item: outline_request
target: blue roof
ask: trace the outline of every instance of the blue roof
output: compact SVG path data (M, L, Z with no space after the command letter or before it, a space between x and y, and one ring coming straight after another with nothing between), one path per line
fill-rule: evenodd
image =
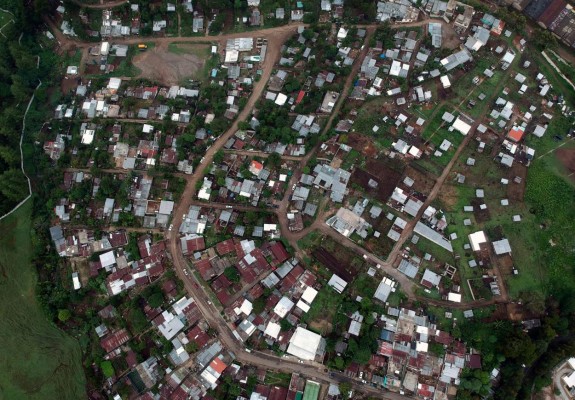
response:
M384 329L383 328L380 334L380 339L383 340L390 342L393 342L394 337L394 333L388 330Z
M300 1L297 2L297 7L299 8L303 8L303 3Z
M216 70L218 69L213 68L215 69L212 69L211 73L211 77L216 77L218 71Z

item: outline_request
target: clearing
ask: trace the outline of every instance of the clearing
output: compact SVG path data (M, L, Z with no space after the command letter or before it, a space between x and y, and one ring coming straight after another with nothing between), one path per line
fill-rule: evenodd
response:
M85 380L81 363L80 347L76 341L65 334L48 321L37 301L35 293L36 274L31 261L32 246L30 234L32 202L28 201L23 207L0 223L0 228L4 233L0 239L0 302L2 309L0 323L0 346L3 350L0 355L0 398L9 399L74 399L85 398Z
M183 79L189 78L202 81L206 81L208 72L206 65L210 58L210 52L211 46L207 44L183 43L159 43L153 48L136 55L133 60L133 64L142 71L139 77L157 81L166 85L176 85L181 83Z

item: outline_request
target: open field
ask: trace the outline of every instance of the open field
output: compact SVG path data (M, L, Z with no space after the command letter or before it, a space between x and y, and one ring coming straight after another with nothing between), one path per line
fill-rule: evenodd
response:
M140 77L157 81L167 85L173 85L180 84L183 80L188 78L197 80L206 81L208 77L208 62L210 59L210 45L204 44L180 43L171 43L168 45L162 44L139 54L134 57L133 61L134 65L141 70Z
M31 262L32 245L30 236L31 226L30 222L32 205L30 201L14 214L0 223L3 234L0 238L0 303L2 308L0 325L0 398L13 400L22 399L76 399L85 398L84 378L81 362L80 347L75 340L67 336L48 321L37 303L35 295L36 275Z

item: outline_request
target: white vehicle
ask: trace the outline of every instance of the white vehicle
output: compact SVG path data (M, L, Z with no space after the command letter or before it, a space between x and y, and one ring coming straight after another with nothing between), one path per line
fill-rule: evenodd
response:
M359 374L359 378L360 380L363 379L363 372L362 370Z
M234 206L228 205L226 205L226 209L232 209L233 207Z
M292 191L295 190L297 184L293 184L292 189Z
M169 229L169 231L172 231L173 227L173 224L170 224Z
M299 363L302 364L305 362L302 360L298 360Z
M184 274L187 276L189 276L188 270L184 269Z

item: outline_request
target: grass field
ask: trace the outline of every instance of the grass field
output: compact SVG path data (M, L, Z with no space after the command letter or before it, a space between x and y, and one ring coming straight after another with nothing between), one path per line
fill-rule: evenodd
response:
M32 204L30 200L25 206L0 223L0 228L3 233L0 237L0 303L1 307L0 334L0 399L12 400L25 399L77 399L86 398L85 389L85 380L81 363L80 347L77 342L52 325L46 318L35 297L36 274L31 263L31 216Z

